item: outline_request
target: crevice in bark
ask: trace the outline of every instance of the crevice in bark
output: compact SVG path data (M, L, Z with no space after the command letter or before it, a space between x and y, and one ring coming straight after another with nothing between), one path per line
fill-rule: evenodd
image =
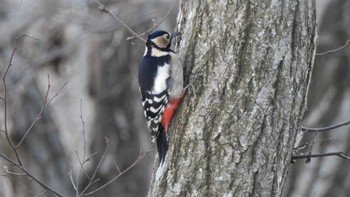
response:
M299 9L299 3L297 0L297 2L294 9L295 9L293 20L292 28L291 39L291 62L295 62L295 57L297 53L296 47L298 42L298 40L297 36L299 35L298 28L299 25L298 24L299 20L298 20L300 16Z
M247 4L246 13L243 24L245 24L244 28L238 37L243 39L240 39L240 46L238 51L239 51L237 56L238 60L237 72L236 73L237 75L234 80L236 85L233 88L235 92L240 87L239 84L241 84L241 80L244 72L245 66L248 65L247 61L248 51L249 41L251 30L253 26L251 18L250 1L248 1Z

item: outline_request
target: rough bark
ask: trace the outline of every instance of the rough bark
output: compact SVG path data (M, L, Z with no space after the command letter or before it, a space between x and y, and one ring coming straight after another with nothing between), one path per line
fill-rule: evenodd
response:
M299 1L295 0L273 1L182 1L177 30L183 33L179 46L179 55L183 60L186 72L185 81L193 84L197 92L188 92L172 124L169 150L161 177L157 180L153 177L149 196L280 196L283 188L289 166L297 129L306 107L306 96L312 70L315 47L315 2L311 0Z
M337 124L343 122L348 121L350 116L349 93L350 75L349 62L350 64L349 47L334 53L315 57L315 67L313 71L308 102L308 109L303 121L303 126L314 127L320 127ZM299 161L291 167L291 171L289 175L284 196L293 197L306 196L304 197L313 196L324 197L331 196L344 197L349 196L350 191L349 184L349 177L350 168L349 161L334 157L325 157L323 158L313 159L307 164L303 161ZM319 37L318 52L323 52L338 48L343 45L350 37L349 19L350 1L337 0L335 1L326 1L324 12L318 14L319 20ZM350 127L346 126L335 130L319 133L315 137L315 142L312 148L312 153L323 153L335 151L343 151L346 155L350 155ZM300 145L310 141L315 133L304 135ZM308 153L311 147L306 145L306 148L301 150L304 153Z

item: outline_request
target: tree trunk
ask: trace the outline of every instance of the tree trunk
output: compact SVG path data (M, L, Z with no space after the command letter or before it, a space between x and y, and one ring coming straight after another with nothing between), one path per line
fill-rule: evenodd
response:
M297 129L306 107L306 96L311 74L316 43L315 34L315 0L299 1L295 0L273 1L227 1L221 2L193 0L181 2L178 30L183 33L179 46L179 56L183 60L186 73L185 81L194 84L196 91L188 91L172 125L169 149L164 168L159 179L153 178L149 196L280 196L283 188L290 162Z

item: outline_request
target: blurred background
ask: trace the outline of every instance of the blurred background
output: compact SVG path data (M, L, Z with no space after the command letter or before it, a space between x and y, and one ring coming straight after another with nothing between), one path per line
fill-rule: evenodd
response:
M137 81L138 65L145 48L144 44L137 39L129 41L125 39L132 35L114 19L98 10L98 2L84 0L0 0L0 69L2 73L8 64L16 38L20 35L25 34L34 38L23 37L18 41L17 50L7 77L8 101L8 123L10 134L15 144L17 144L42 108L48 86L48 74L51 86L48 98L52 98L66 81L67 84L48 107L18 150L25 167L45 183L66 196L76 195L67 172L71 171L75 181L81 167L78 161L83 159L84 146L83 125L80 117L82 113L85 129L87 157L96 152L85 166L85 171L92 175L106 148L106 137L110 140L109 150L96 175L100 179L89 188L90 192L118 175L117 164L120 170L126 169L144 152L148 151L150 147L149 133L143 115ZM174 3L170 0L128 0L100 1L137 32L141 33L153 27L153 25L163 19ZM91 196L145 196L149 187L155 152L152 152L138 165L119 178L110 185ZM26 177L13 175L3 172L2 166L7 165L14 173L19 171L0 158L0 196L7 197L36 196L45 190ZM174 29L178 9L176 4L159 28L170 31ZM0 152L14 159L13 151L11 151L3 133L0 134ZM79 181L81 190L90 181L83 174ZM3 106L1 102L0 124L3 130ZM44 196L50 196L47 192Z
M88 191L97 188L118 175L115 163L122 171L130 166L139 156L141 152L148 151L150 145L149 137L142 111L137 82L138 63L144 51L144 44L136 39L129 41L125 39L132 35L115 20L97 9L98 4L91 0L0 0L0 69L2 73L8 64L17 36L25 34L32 37L23 37L18 41L17 50L7 77L8 101L8 123L11 139L17 144L38 114L43 106L49 78L51 87L48 98L52 98L64 83L68 82L48 107L18 150L25 167L42 181L66 196L74 196L75 192L68 174L70 171L75 182L81 168L79 162L83 157L85 136L87 156L93 154L83 170L91 175L100 161L106 146L106 137L110 140L109 150L96 175L99 179ZM338 52L316 57L311 86L309 91L308 106L302 125L310 127L321 127L350 120L350 46ZM304 160L299 160L291 166L283 196L347 196L350 192L350 162L336 157L313 159L307 165ZM319 41L318 52L322 52L343 46L350 37L350 0L316 0ZM101 2L121 18L136 32L141 33L153 27L154 23L161 21L173 5L172 0L110 0ZM91 196L146 196L148 190L155 152L153 152L134 168L100 191ZM8 197L29 196L50 196L42 187L26 177L7 173L2 169L5 165L13 172L19 171L0 158L0 196ZM343 151L350 156L350 127L343 127L334 131L316 135L312 153L320 153L335 151ZM175 27L178 8L177 3L158 29L172 31ZM0 152L10 157L15 158L6 140L5 135L1 131L0 140ZM89 183L89 179L82 175L78 182L81 189ZM309 141L314 135L300 135L302 144ZM4 113L0 113L0 126L4 126ZM0 110L5 111L2 104Z
M335 53L316 56L308 98L308 108L301 125L309 127L323 127L340 123L350 120L350 46L347 47ZM350 161L335 157L312 158L310 163L305 163L306 160L299 160L289 168L288 180L284 191L285 197L345 197L350 195ZM316 0L317 8L318 37L319 41L317 49L317 53L325 52L343 46L350 38L350 1L346 0ZM350 126L346 126L334 130L316 134L312 133L298 136L303 138L298 145L310 144L314 137L314 144L312 148L312 154L321 153L343 151L346 155L350 156ZM301 152L308 153L311 147L307 145Z

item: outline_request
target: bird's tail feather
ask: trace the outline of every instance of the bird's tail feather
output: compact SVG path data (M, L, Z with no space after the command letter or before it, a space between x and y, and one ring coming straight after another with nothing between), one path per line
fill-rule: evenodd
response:
M157 145L158 152L159 156L159 165L161 165L164 161L168 148L168 145L166 133L165 134L164 127L161 125L159 125L159 133L156 141Z

